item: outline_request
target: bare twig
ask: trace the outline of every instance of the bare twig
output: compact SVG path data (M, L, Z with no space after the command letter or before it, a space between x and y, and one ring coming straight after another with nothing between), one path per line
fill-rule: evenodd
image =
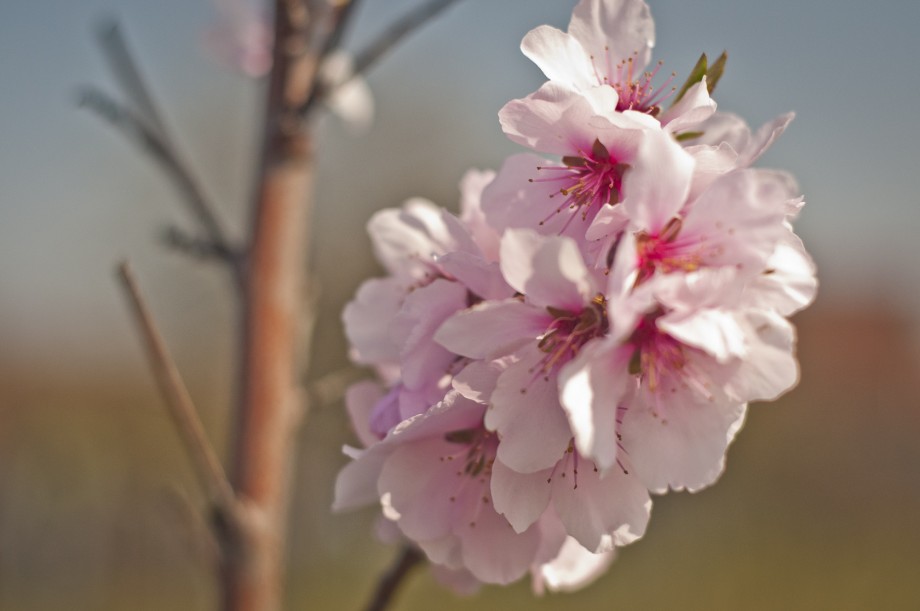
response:
M236 254L226 252L225 247L214 243L208 238L204 238L192 235L175 225L169 225L164 228L161 235L163 243L169 247L177 250L191 257L204 260L209 259L226 259Z
M332 8L329 17L328 33L323 41L321 51L319 55L321 63L328 55L339 47L351 17L354 13L354 9L358 5L360 0L342 0Z
M85 86L78 91L78 104L90 110L122 132L126 137L136 143L166 171L183 196L189 207L207 234L215 249L231 264L238 286L243 287L243 263L239 247L232 246L218 223L210 205L198 183L159 132L154 130L136 114L116 101L107 94L92 86Z
M236 504L234 492L217 456L209 442L187 389L170 355L141 294L128 263L124 262L118 266L118 276L128 297L131 307L144 340L154 374L178 433L188 454L195 472L210 501L217 507L231 514Z
M168 135L165 125L161 118L157 107L135 62L117 20L111 18L101 22L96 31L97 39L112 73L121 89L138 108L151 125L166 140Z
M180 541L185 547L185 552L193 558L204 558L210 566L215 566L220 562L222 553L221 542L217 539L215 531L211 529L185 491L173 485L164 489L160 498L162 507L169 514L164 516L169 520L169 526L172 531L178 532Z
M95 87L82 87L79 92L79 104L94 111L142 147L144 151L160 164L177 186L187 205L209 239L221 253L221 257L231 265L238 288L242 290L244 279L244 262L239 248L233 246L223 230L212 205L188 164L182 159L140 71L132 56L118 23L114 19L101 23L96 34L106 60L118 85L133 105L134 110L122 105Z
M383 574L378 582L372 597L367 606L365 611L382 611L387 608L397 590L413 568L421 563L424 559L423 555L414 547L405 545L400 551L394 562L387 571Z
M406 14L394 23L354 58L353 76L363 75L408 35L442 12L459 0L429 0ZM300 117L306 117L312 111L315 105L324 100L331 94L332 90L318 85L299 110Z

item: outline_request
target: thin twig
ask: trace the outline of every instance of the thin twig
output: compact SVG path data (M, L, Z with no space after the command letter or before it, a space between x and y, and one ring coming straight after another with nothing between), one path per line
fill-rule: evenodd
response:
M135 281L132 270L126 261L118 266L118 276L128 297L135 318L144 340L154 374L176 428L189 456L194 470L208 498L217 507L231 513L236 504L236 499L231 485L217 456L209 442L187 389L169 353Z
M459 0L431 0L410 11L395 22L375 40L362 51L357 54L354 61L353 76L363 75L407 36ZM316 104L326 99L334 91L318 85L299 110L300 117L306 117Z
M329 18L330 22L329 32L323 41L319 59L320 64L329 54L339 48L341 42L351 17L354 13L355 7L359 4L359 0L342 0L336 5L332 7Z
M224 253L223 257L231 266L239 289L242 290L244 281L244 263L240 249L232 246L216 216L212 205L188 164L182 159L150 91L133 56L117 21L112 18L102 22L97 30L97 40L116 82L124 94L132 103L134 110L124 107L96 88L84 87L80 93L80 104L95 111L132 138L165 169L179 189L192 213L211 241Z
M412 569L424 560L423 555L414 547L405 545L389 569L383 574L378 582L372 597L367 606L365 611L382 611L387 608L397 590Z
M122 90L140 110L145 117L164 139L168 139L167 130L154 101L139 70L138 65L134 60L117 20L113 18L101 21L96 31L97 39L112 73Z
M192 235L175 225L169 225L164 228L161 235L164 244L191 257L203 260L212 259L218 259L225 260L234 253L227 253L224 247L213 242L208 238L204 238Z
M119 130L128 138L134 141L164 169L176 185L216 249L232 266L238 285L242 288L244 280L242 260L240 249L231 245L217 221L210 205L197 182L169 144L158 131L154 130L139 116L113 99L107 94L92 86L85 86L78 91L78 105L87 108Z

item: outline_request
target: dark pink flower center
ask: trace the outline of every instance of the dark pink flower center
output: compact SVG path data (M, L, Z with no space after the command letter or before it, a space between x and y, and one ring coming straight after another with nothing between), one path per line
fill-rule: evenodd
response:
M535 369L535 374L547 377L558 370L561 366L575 358L583 346L592 339L605 335L610 330L606 309L606 301L603 295L598 294L590 304L577 313L551 307L547 308L553 319L539 341L538 347L545 355Z
M682 224L680 218L674 218L659 232L655 236L644 232L639 233L636 237L638 264L638 275L636 281L636 286L652 277L656 272L663 273L669 273L677 271L690 272L697 270L701 265L701 259L699 254L687 249L687 244L681 243L678 239Z
M599 67L595 57L591 56L595 74L599 84L612 86L618 94L617 111L632 110L656 116L660 113L662 103L675 93L676 88L670 86L677 73L672 73L661 86L655 88L652 82L664 63L660 62L650 71L639 72L636 68L634 58L638 53L615 64L610 54L609 47L605 47L605 64Z
M539 223L542 225L556 215L568 209L572 214L561 231L565 231L575 215L580 213L583 220L591 220L603 204L617 204L620 200L623 177L629 165L617 161L599 140L595 140L590 151L579 150L577 155L562 157L563 166L540 166L536 169L549 175L530 180L530 182L553 182L560 185L558 193L554 193L550 197L562 195L564 199L554 211Z
M659 330L656 323L657 319L664 315L664 311L658 310L643 318L629 340L635 349L630 366L630 373L639 374L651 392L657 390L663 378L680 372L686 364L686 357L684 353L684 345L675 339Z
M457 454L449 454L441 457L440 461L456 461L458 465L457 476L477 477L481 475L489 476L495 459L498 441L497 436L483 427L448 432L444 436L446 441L461 446Z

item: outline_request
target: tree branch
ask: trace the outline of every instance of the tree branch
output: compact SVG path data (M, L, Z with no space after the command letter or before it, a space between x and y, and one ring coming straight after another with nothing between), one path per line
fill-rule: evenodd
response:
M308 247L314 174L313 143L305 124L296 116L296 110L310 92L316 63L316 50L303 42L308 23L303 3L298 0L275 0L275 40L264 115L260 163L254 189L242 327L239 402L233 437L231 480L237 493L256 519L250 520L238 552L222 569L222 603L224 611L272 611L282 608L287 516L296 425L307 410L307 396L299 390L298 372L306 369L300 349L309 342L309 326L304 329L303 288L309 273Z
M406 544L400 551L394 562L379 580L371 599L366 607L366 611L381 611L385 610L402 583L414 567L424 562L424 557L416 548Z
M363 75L407 36L459 0L431 0L415 8L399 19L355 57L353 71L353 76ZM298 112L300 116L306 118L316 105L328 98L334 89L328 89L318 84L304 104L300 108Z
M79 90L78 104L91 110L111 124L136 143L164 169L178 188L191 212L210 240L221 253L221 257L231 265L238 288L242 290L244 279L244 261L239 248L234 247L226 235L209 200L188 165L182 158L173 142L154 100L131 54L118 23L112 19L101 23L96 34L100 47L118 85L137 110L125 107L97 88L86 85Z
M138 108L160 135L166 139L167 131L155 103L130 51L117 20L113 19L106 19L101 22L96 30L96 37L104 56L117 83L122 90Z
M236 503L234 492L217 456L209 442L187 389L170 355L141 294L129 264L125 262L118 266L118 276L126 293L133 313L142 335L154 375L162 393L176 429L187 452L195 472L208 498L217 508L230 514L235 511Z

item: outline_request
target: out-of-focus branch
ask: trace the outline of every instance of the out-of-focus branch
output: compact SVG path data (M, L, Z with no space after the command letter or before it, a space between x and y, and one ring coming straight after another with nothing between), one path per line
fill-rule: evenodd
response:
M389 604L402 583L414 567L424 562L424 556L413 546L405 545L400 551L394 562L381 577L367 606L365 611L383 611Z
M108 19L101 22L96 30L96 36L104 57L108 64L112 73L123 92L136 106L144 117L161 136L167 136L167 131L153 98L140 72L137 64L134 60L118 22L114 19Z
M233 246L219 222L213 206L189 166L182 158L172 140L166 125L131 53L117 22L109 19L99 27L97 37L104 56L119 86L135 108L125 107L97 88L88 85L80 89L78 100L80 106L88 108L107 121L136 143L164 169L177 187L188 207L222 259L231 265L238 288L242 289L244 270L243 259L239 248Z
M162 242L169 247L179 251L193 258L204 260L215 259L225 259L234 255L234 253L228 253L224 246L216 244L209 239L192 235L174 224L164 227L161 234Z
M264 115L260 161L253 194L251 230L243 304L239 403L231 451L231 480L239 499L247 505L249 519L244 522L237 553L228 556L222 572L222 608L226 611L274 611L282 608L287 518L296 425L308 409L307 396L299 390L299 372L307 370L303 350L309 347L311 323L313 311L304 312L304 284L309 276L308 249L314 174L313 143L306 125L297 117L296 110L310 93L317 65L316 48L306 43L310 24L303 0L275 0L275 33Z
M141 294L129 264L125 262L118 267L118 275L126 294L137 324L143 338L153 372L164 398L175 427L188 454L195 472L208 498L217 509L230 515L237 508L234 492L219 460L206 436L204 429L187 389L170 355Z
M409 12L394 23L355 57L353 69L353 76L365 75L375 64L394 48L407 36L438 15L459 0L429 0ZM324 87L319 83L314 88L310 96L299 110L300 116L306 118L318 103L326 99L335 90Z

